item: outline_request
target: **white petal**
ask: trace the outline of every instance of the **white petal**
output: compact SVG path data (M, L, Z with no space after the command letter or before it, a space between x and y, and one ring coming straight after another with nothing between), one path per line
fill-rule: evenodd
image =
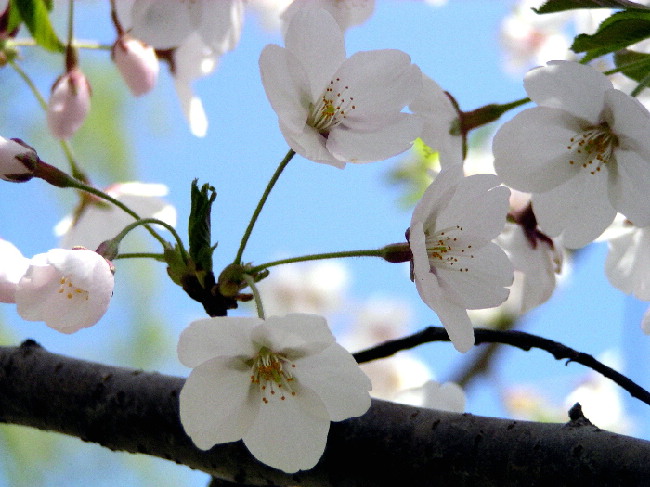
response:
M436 222L436 229L450 228L459 225L467 232L490 240L497 237L502 230L505 223L509 205L510 189L501 185L498 176L483 174L478 174L463 178L459 183L455 192L445 208L439 212Z
M429 221L435 223L438 214L442 212L455 192L459 183L464 177L461 166L452 165L447 168L443 168L426 190L420 200L417 204L412 215L411 226L417 222L424 224ZM414 233L413 228L410 233Z
M466 311L463 307L445 299L445 296L428 296L428 301L424 299L425 288L421 287L424 281L416 280L416 284L422 298L436 313L449 335L450 339L457 350L462 353L469 351L474 345L475 341L473 326Z
M324 452L330 425L330 421L322 417L306 413L301 407L301 403L296 397L288 396L285 401L271 400L259 408L259 413L249 430L243 437L244 444L257 459L270 466L290 473L314 467Z
M252 340L257 343L262 343L275 352L290 355L296 354L300 356L319 353L333 344L335 340L324 318L318 315L306 314L290 314L285 316L277 317L273 316L268 318L262 323L254 328L251 333Z
M338 344L334 343L324 351L316 355L310 355L295 361L296 367L292 371L302 386L313 390L327 408L328 417L333 421L339 421L349 418L363 415L370 406L370 396L368 392L372 387L369 378L363 373L350 353Z
M345 61L335 74L334 78L340 79L344 86L349 87L344 96L349 97L354 100L355 110L348 110L345 124L353 128L359 128L374 123L381 123L377 118L385 118L385 114L391 114L399 111L413 101L422 89L422 74L419 68L411 63L410 57L402 51L391 49L358 52Z
M300 132L305 129L311 97L310 83L306 72L298 60L289 50L276 45L267 45L260 55L259 64L261 77L268 99L283 125L292 132Z
M208 361L193 369L182 389L179 397L180 417L183 427L194 443L200 448L206 450L218 443L225 443L239 440L245 435L262 403L259 393L251 384L249 368L238 367L234 359L227 357L218 357Z
M176 92L182 107L183 112L190 126L190 130L192 134L198 137L203 137L207 134L208 122L207 117L203 108L201 99L193 94L190 84L183 80L176 80L175 83Z
M256 352L250 338L251 329L263 322L260 318L248 317L215 317L194 321L181 333L177 348L179 359L183 364L189 367L195 367L212 358L219 356L243 356L252 357Z
M378 130L371 132L353 130L349 129L343 124L336 127L330 133L326 143L327 148L334 157L342 161L360 163L384 160L388 158L402 153L410 147L421 131L422 123L420 119L411 114L399 113L394 123L386 123Z
M610 176L609 196L613 207L624 215L636 225L642 227L650 225L650 198L648 190L650 186L650 160L643 158L636 152L617 149L616 154L616 162L617 172L611 171Z
M600 120L601 113L605 102L605 92L613 87L611 82L601 73L589 66L569 61L551 61L544 67L535 68L527 73L524 84L529 97L538 105L565 110L593 124L597 124Z
M521 111L510 121L501 126L493 140L494 168L504 183L518 190L528 192L544 192L563 183L579 171L579 165L569 163L572 157L567 148L571 138L582 131L579 124L579 120L572 117L566 111L545 107L539 107Z
M131 20L132 24L131 35L142 40L157 49L168 49L180 45L193 29L188 4L177 0L136 0L131 11Z
M321 9L302 9L291 18L285 37L285 45L298 60L306 71L309 80L311 91L310 100L317 100L337 70L345 60L345 46L343 33L330 14Z
M644 314L641 325L642 330L645 335L650 335L650 308L648 308Z
M650 228L634 228L623 235L609 240L609 251L605 265L606 275L613 286L628 294L633 294L638 298L645 301L650 301Z
M557 237L561 236L563 244L568 248L579 248L585 246L599 236L613 220L617 211L612 207L607 196L607 171L602 171L593 175L586 171L581 171L577 176L565 184L545 193L533 194L531 201L541 230L550 237Z
M296 153L309 160L331 165L341 169L345 167L345 162L334 157L330 151L326 148L327 139L318 133L310 126L304 124L301 130L295 131L284 124L281 119L280 124L280 129L287 143Z
M30 260L22 255L19 249L6 240L0 239L0 302L11 303L16 302L15 294L18 283L29 267Z

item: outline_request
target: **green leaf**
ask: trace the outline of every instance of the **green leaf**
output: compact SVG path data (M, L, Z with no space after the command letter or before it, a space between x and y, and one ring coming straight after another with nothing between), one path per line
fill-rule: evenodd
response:
M549 0L534 11L539 14L551 13L575 9L590 8L602 8L629 9L650 10L650 7L626 0Z
M196 266L197 272L202 272L207 273L212 271L212 256L214 249L211 245L211 209L216 197L216 193L215 188L206 183L199 189L196 178L192 183L191 190L191 207L189 221L189 251L190 257Z
M20 13L18 9L15 5L15 0L11 0L9 5L7 25L6 31L10 33L14 31L15 29L19 27L22 22L22 17L21 19Z
M640 82L650 74L650 54L642 53L625 49L617 51L614 56L614 62L621 73L635 81Z
M12 5L17 8L23 21L24 21L37 44L51 51L64 53L66 47L59 39L50 22L48 12L48 4L51 8L51 3L44 0L12 0Z
M611 16L601 23L596 33L590 35L586 34L581 34L576 37L571 48L576 53L583 52L587 55L583 58L585 62L594 58L618 51L630 45L650 37L650 12L630 11L622 11Z

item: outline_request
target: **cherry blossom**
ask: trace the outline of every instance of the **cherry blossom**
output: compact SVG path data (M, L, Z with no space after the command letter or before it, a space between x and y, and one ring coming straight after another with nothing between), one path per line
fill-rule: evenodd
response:
M35 167L39 160L35 150L19 139L6 139L0 136L0 179L12 182L25 182L30 180L33 176Z
M516 189L532 193L532 205L541 230L550 237L560 237L563 244L570 248L582 247L598 237L613 220L618 210L639 227L650 225L650 208L646 203L647 188L650 181L650 114L638 101L614 88L606 77L591 67L568 61L552 61L547 66L534 69L527 74L525 84L528 96L540 106L522 111L500 128L493 141L496 171L506 184Z
M200 449L207 450L215 444L242 440L251 453L261 462L289 473L311 468L316 465L324 450L331 421L339 421L364 414L370 406L370 381L361 371L352 356L335 341L324 318L315 315L293 314L265 319L244 317L212 318L195 321L181 334L178 346L179 359L185 365L193 368L180 394L180 418L186 432Z
M114 237L128 225L134 221L132 217L116 206L92 199L84 201L74 214L65 217L56 225L55 232L61 238L59 245L63 248L70 248L80 246L96 250L101 242ZM176 225L176 209L162 198L168 193L168 189L165 185L135 182L115 184L106 189L106 193L124 204L137 213L142 218L156 218L172 226Z
M648 270L650 263L650 227L637 227L625 222L615 222L616 229L609 229L606 233L611 235L608 240L609 252L606 259L605 268L608 279L613 286L628 294L632 294L642 301L650 301L650 274Z
M415 116L400 111L418 96L422 83L421 72L418 67L412 64L408 55L398 50L381 50L360 52L346 59L343 33L330 14L323 9L299 9L292 18L285 36L285 48L275 45L266 46L259 59L262 80L268 99L279 118L280 128L287 142L295 152L308 159L342 168L346 162L367 162L387 159L406 150L420 133L421 123Z
M281 19L287 26L293 17L300 9L309 8L323 9L330 13L339 26L344 31L350 27L364 23L373 13L375 4L375 0L294 0L282 14Z
M47 109L47 121L50 132L54 137L61 139L69 139L81 127L90 109L91 88L84 74L77 68L73 68L60 77L53 86Z
M134 96L140 96L145 94L152 90L156 83L159 71L159 63L153 48L134 38L127 36L123 36L113 45L112 52L112 57L125 82Z
M498 178L493 175L475 175L463 177L454 165L442 170L426 191L414 210L409 231L409 240L413 258L413 276L418 292L425 303L437 313L456 349L462 352L468 351L474 344L473 326L467 313L467 309L479 309L497 306L507 299L509 292L505 287L513 283L513 267L504 251L491 240L497 237L505 225L510 189L500 185Z
M29 267L29 259L23 256L19 249L6 240L0 239L0 302L9 303L16 303L15 294L18 283Z
M466 399L463 389L457 384L453 382L447 382L443 383L433 380L429 380L423 384L422 388L423 394L422 406L433 409L452 412L461 413L465 412Z
M17 285L14 293L18 312L23 319L30 321L44 321L47 326L67 334L95 325L106 312L112 296L114 282L111 264L94 251L83 249L66 250L62 249L54 249L44 253L35 255L29 262L29 266Z

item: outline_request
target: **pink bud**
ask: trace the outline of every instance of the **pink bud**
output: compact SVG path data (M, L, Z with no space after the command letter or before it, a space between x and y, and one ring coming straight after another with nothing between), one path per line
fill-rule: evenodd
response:
M149 92L156 84L159 71L159 63L153 48L136 39L125 36L116 41L112 50L112 57L124 80L134 96L140 96Z
M35 167L39 160L35 150L23 142L19 139L6 139L0 136L0 179L12 182L25 182L30 180L33 176Z
M48 105L47 114L48 127L53 136L60 139L68 139L80 128L90 108L90 102L91 88L84 74L78 68L74 68L60 77L54 84Z

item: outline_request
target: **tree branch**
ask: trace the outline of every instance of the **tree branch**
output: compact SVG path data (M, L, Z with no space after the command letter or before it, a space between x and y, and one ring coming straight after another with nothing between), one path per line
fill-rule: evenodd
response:
M583 420L560 424L546 424L441 412L375 400L367 415L332 424L325 454L315 469L291 475L264 466L251 457L241 442L219 445L207 452L197 449L184 432L178 417L178 395L184 379L119 367L106 366L49 353L31 340L18 347L0 347L0 421L64 433L117 450L154 455L201 470L220 479L246 485L364 486L495 485L588 485L644 485L650 477L650 442L602 431Z
M650 392L615 370L603 364L588 354L577 351L558 342L517 330L497 330L482 328L475 328L475 334L476 344L489 343L498 343L510 345L526 351L535 348L551 353L558 360L566 359L568 363L575 362L590 368L613 381L633 396L650 406ZM352 354L358 363L362 363L390 356L400 351L410 349L425 343L437 341L451 341L444 327L429 327L406 337L387 341L365 350Z

